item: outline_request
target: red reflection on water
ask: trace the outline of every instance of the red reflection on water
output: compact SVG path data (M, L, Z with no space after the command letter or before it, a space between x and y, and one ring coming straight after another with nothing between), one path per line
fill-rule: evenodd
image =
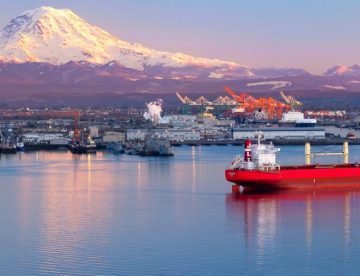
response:
M253 247L257 249L259 255L268 248L271 248L282 234L284 230L295 229L300 233L298 238L304 240L305 244L309 251L311 250L315 228L315 224L318 231L322 227L330 227L332 231L336 232L338 238L343 239L345 248L350 241L351 229L352 213L359 209L360 191L344 190L328 190L326 191L286 191L270 193L260 193L228 194L226 197L226 204L228 213L231 222L238 230L243 229L245 240L245 244L249 250Z

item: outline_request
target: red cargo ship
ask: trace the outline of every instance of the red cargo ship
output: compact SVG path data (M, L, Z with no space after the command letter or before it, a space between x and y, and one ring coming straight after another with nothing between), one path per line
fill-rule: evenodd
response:
M310 153L310 144L307 143L305 147L306 161L307 165L280 166L276 161L276 153L281 150L272 144L260 144L260 135L258 135L258 143L252 146L250 140L245 141L245 148L244 157L237 155L230 166L225 172L225 176L228 181L234 183L232 191L237 192L243 189L248 190L264 190L289 189L310 189L333 188L349 189L350 188L360 188L360 164L348 164L348 145L345 141L342 153L322 153L321 155L344 155L344 164L328 164L324 165L314 164L310 164L310 156L319 155Z

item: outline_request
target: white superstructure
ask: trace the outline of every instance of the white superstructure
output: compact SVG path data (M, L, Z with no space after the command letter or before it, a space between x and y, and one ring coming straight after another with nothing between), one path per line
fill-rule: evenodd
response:
M276 170L280 169L280 165L276 162L276 156L280 149L275 147L272 143L268 144L261 144L261 138L262 134L258 132L257 137L258 140L256 145L251 145L250 139L245 142L245 154L243 159L241 154L237 155L233 161L230 169L251 170L264 170L262 171Z

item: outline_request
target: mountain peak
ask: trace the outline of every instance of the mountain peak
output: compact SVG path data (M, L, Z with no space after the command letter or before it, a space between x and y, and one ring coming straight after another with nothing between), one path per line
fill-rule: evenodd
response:
M43 6L38 8L31 10L26 11L19 16L16 17L11 20L8 25L5 26L2 31L2 37L6 36L8 38L13 38L17 35L32 32L34 27L40 27L41 24L44 27L51 24L58 23L63 20L81 19L70 10L66 9L57 9L47 6ZM72 19L68 18L72 16Z
M225 68L236 68L240 66L235 63L215 59L199 58L180 53L171 53L147 48L139 44L130 43L122 40L95 26L88 23L84 20L68 9L56 9L48 6L44 6L31 10L27 11L12 19L8 25L3 28L0 34L0 55L4 60L20 62L48 62L54 64L62 64L72 61L86 61L98 64L104 64L114 60L120 62L124 67L138 70L142 70L149 66L182 67L191 66Z
M30 10L24 12L22 15L29 14L27 15L41 14L41 15L49 13L56 14L62 14L73 13L71 10L67 9L57 9L50 6L40 6L40 7Z
M113 62L119 67L157 74L163 72L169 72L170 78L176 78L180 75L184 78L192 79L196 76L216 78L258 77L253 68L238 64L234 62L191 56L180 52L172 53L148 48L140 44L127 42L85 21L69 9L56 9L47 5L25 12L11 20L0 32L0 61L10 63L43 62L55 65L61 65L70 62L86 62L94 64L106 64ZM268 68L267 70L260 70L260 76L264 74L271 77L287 75L294 75L293 71ZM296 71L296 75L300 72Z
M20 17L24 16L25 17L31 17L33 21L39 20L40 19L44 16L55 17L78 17L76 14L69 9L57 9L50 6L42 6L37 8L23 12L20 16Z

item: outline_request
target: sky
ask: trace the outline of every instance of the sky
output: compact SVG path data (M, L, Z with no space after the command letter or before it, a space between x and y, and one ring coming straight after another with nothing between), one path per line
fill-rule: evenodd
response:
M57 8L69 8L89 22L100 27L126 41L140 43L147 47L174 52L183 52L191 55L235 61L240 64L259 67L291 67L302 68L310 72L320 74L330 67L340 64L347 65L360 64L360 0L192 0L46 0L0 0L0 27L5 26L11 18L26 10L45 5Z

